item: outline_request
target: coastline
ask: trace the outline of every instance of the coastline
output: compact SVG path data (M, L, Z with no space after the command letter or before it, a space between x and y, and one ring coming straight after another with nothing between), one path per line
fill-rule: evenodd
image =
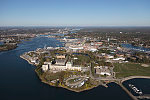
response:
M29 64L34 65L34 64L30 62L30 61L21 55L20 54L20 58L21 58L27 61Z
M150 76L128 76L130 77L126 77L122 79L121 83L123 83L125 81L133 79L138 78L150 79Z
M124 87L122 83L125 81L138 78L150 79L150 76L130 76L125 78L119 82L112 81L106 84L108 84L113 82L117 84L121 87L121 88L127 92L129 93L127 93L130 97L134 98L133 94L132 96L131 93L125 88L127 87ZM80 90L76 90L69 88L66 86L59 86L61 85L57 86L60 87L74 92L78 92L79 93L80 92L87 91L91 89L95 88L99 86L103 86L104 85L99 84L101 85L94 86L87 89ZM37 71L35 70L36 73L41 81L42 82L51 86L55 87L57 87L53 85L48 82L47 82L42 78L38 75ZM135 99L133 100L137 100L139 99ZM120 84L120 82L121 82L121 83ZM106 88L107 88L108 87L106 87ZM105 86L104 86L104 87L105 87Z
M74 92L79 92L77 93L89 90L94 88L98 86L100 85L98 85L88 88L80 90L76 90L69 88L68 87L63 85L64 86L60 85L62 86L59 85L58 87L60 87ZM57 86L55 86L50 83L46 81L42 78L41 77L36 70L35 68L35 71L37 75L41 81L42 82L51 86L55 87ZM21 58L27 61L29 64L34 65L36 66L34 67L38 67L36 65L32 63L27 59L21 55L20 54L20 58ZM103 86L103 85L102 84L102 86Z
M140 100L130 92L122 83L129 80L134 79L141 78L146 79L150 79L150 76L128 76L130 77L126 77L121 80L120 83L116 83L130 96L133 100Z
M91 89L96 88L98 86L99 86L99 85L84 89L80 90L76 90L66 87L68 86L62 85L64 86L60 85L59 84L58 88L62 88L75 92L79 93L80 92L87 91ZM36 73L41 81L42 82L49 85L53 87L58 87L53 85L51 85L53 84L46 81L39 75L38 76L38 72L35 70Z
M138 98L131 93L122 83L125 81L138 78L150 79L150 76L130 76L128 77L127 77L119 79L115 78L117 79L108 80L111 81L106 84L106 85L113 82L119 85L133 100L138 100ZM101 84L95 85L94 85L91 87L86 88L79 90L69 88L63 84L64 85L59 85L57 86L53 85L53 83L48 82L41 77L36 70L35 68L35 71L37 75L41 81L42 82L49 85L53 87L57 87L60 88L60 87L71 91L79 93L79 92L88 91L89 90L97 87L100 86L100 85L105 87L105 86ZM27 59L21 55L20 56L21 58L25 60L30 64L35 65L37 67L34 63L32 63Z
M16 45L15 47L7 49L6 48L2 48L1 47L0 52L3 52L13 50L17 48L19 46Z

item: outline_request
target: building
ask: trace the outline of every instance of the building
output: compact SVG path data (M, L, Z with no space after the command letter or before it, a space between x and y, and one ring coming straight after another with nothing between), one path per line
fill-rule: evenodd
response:
M56 55L56 58L59 59L65 59L66 57L66 55Z
M66 59L56 59L56 63L54 64L59 65L65 65L66 61Z
M77 52L84 49L83 46L71 46L69 47L70 51L75 52Z
M38 57L32 57L34 58L31 57L30 59L31 63L38 64L39 64Z
M42 69L45 73L48 69L49 71L49 65L42 65Z
M112 59L115 61L124 60L126 59L122 57L121 57L119 58Z
M106 75L110 76L111 74L110 70L108 66L98 66L93 68L96 68L96 74L105 75Z
M71 62L67 62L67 63L63 65L55 64L48 63L48 65L42 65L42 70L45 71L49 70L60 71L73 70L77 71L81 71L82 69L82 67L80 67L72 66L72 63Z
M66 65L66 69L69 70L74 70L81 71L81 67L76 67L71 65L73 64L71 62L67 62Z

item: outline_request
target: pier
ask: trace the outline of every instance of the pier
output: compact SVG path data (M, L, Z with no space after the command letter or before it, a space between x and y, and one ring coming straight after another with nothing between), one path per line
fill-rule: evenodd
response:
M130 77L123 78L123 79L119 81L119 84L124 91L134 100L143 99L150 99L150 94L146 94L138 96L134 96L129 90L128 92L128 89L122 85L123 82L131 79L137 78L141 78L150 79L150 77L148 76L128 76Z
M122 89L134 100L138 100L136 96L132 95L132 94L129 90L128 92L128 88L127 90L122 84L119 84Z
M150 94L143 94L145 95L137 96L136 97L136 98L141 99L150 99Z

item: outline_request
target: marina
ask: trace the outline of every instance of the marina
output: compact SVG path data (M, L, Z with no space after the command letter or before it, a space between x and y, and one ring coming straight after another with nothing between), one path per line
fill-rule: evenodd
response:
M138 89L138 88L131 84L129 84L129 87L136 93L140 95L142 95L143 94L141 90Z

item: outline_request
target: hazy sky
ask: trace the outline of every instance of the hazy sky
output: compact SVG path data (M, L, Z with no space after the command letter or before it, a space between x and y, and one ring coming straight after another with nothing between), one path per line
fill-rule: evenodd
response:
M62 25L68 26L72 25L79 26L150 26L150 0L0 0L0 26L20 26L18 25L25 26L31 25L46 26L64 26Z

